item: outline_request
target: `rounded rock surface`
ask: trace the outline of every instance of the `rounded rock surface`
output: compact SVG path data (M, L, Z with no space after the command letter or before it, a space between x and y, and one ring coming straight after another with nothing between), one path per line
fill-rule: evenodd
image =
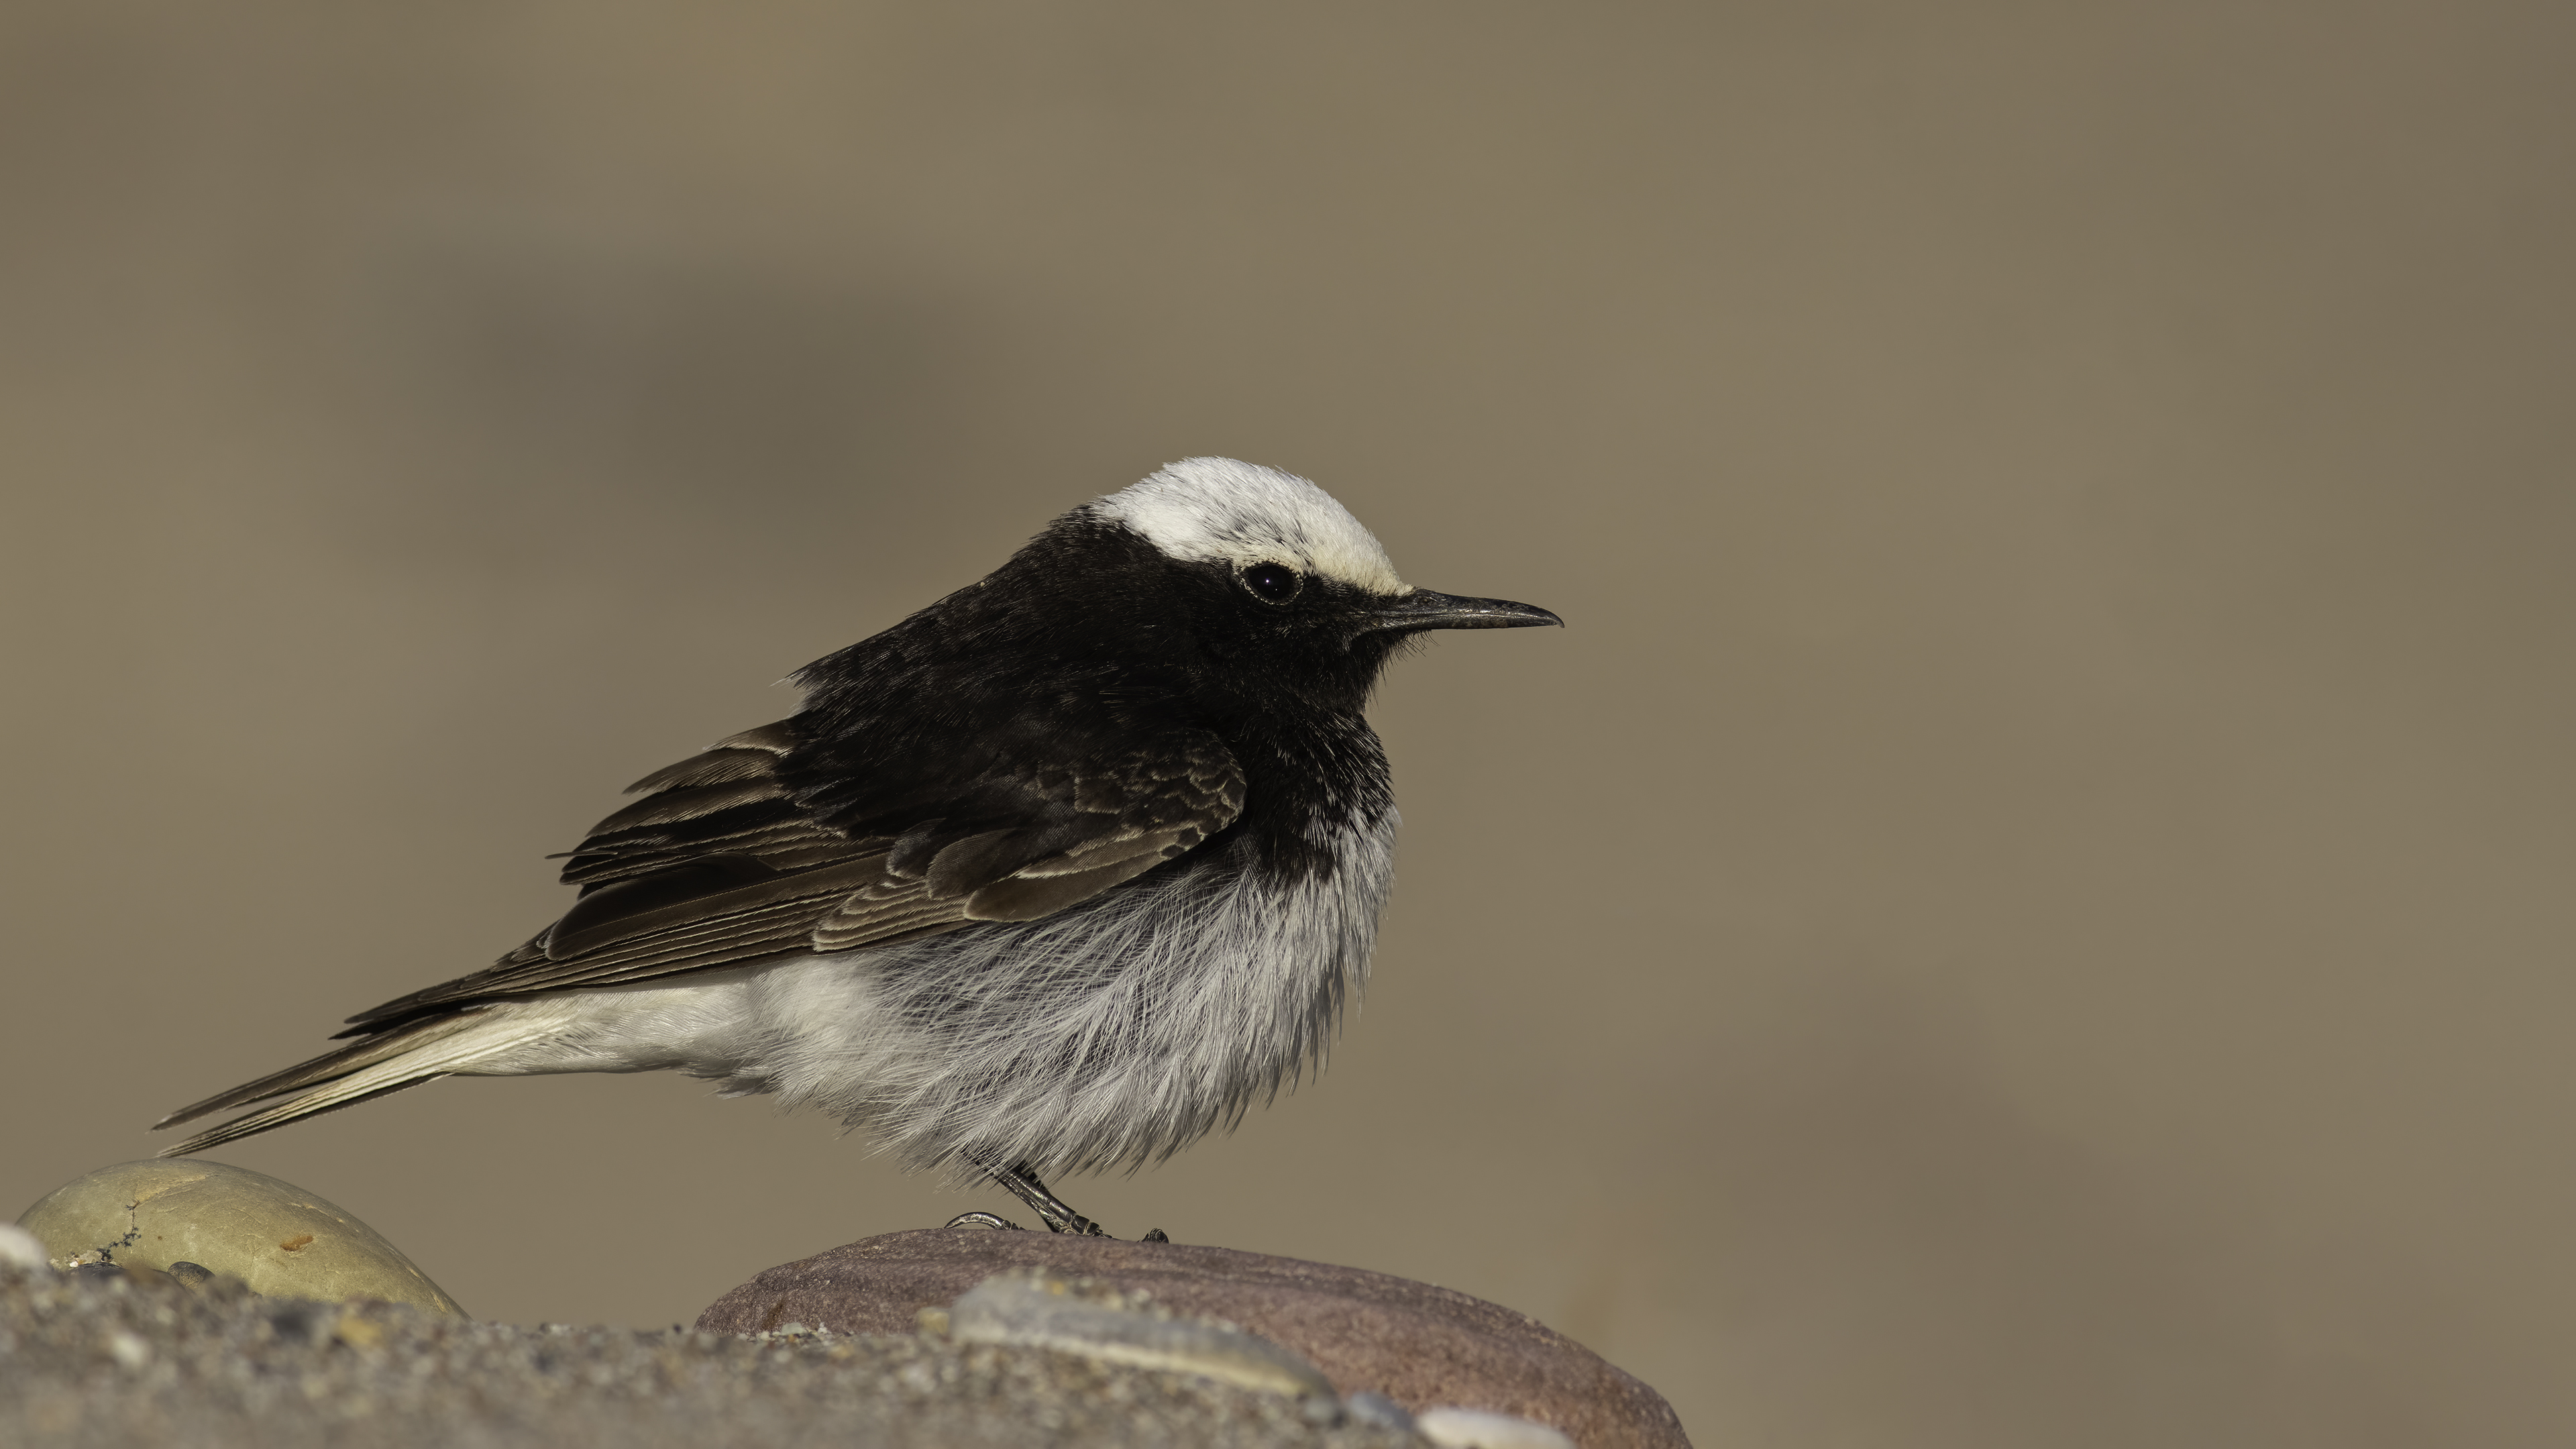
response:
M695 1325L703 1332L760 1333L794 1322L857 1335L912 1331L921 1310L945 1308L992 1275L1037 1270L1143 1294L1172 1313L1236 1324L1315 1365L1341 1395L1376 1394L1410 1412L1442 1407L1482 1410L1552 1427L1586 1449L1687 1449L1688 1440L1670 1404L1646 1385L1524 1314L1450 1290L1368 1271L1212 1247L985 1229L932 1229L882 1235L768 1270L707 1308Z
M375 1299L461 1317L465 1312L399 1250L359 1219L318 1195L256 1172L211 1161L150 1159L101 1168L55 1190L23 1214L18 1225L39 1240L52 1267L68 1270L96 1263L173 1273L181 1282L199 1281L202 1274L237 1277L262 1296L327 1300Z

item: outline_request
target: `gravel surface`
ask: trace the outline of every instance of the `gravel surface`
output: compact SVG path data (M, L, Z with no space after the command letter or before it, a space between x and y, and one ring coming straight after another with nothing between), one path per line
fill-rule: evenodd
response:
M789 1443L950 1446L1423 1446L1422 1438L1367 1422L1333 1399L1252 1392L1185 1375L1126 1367L1045 1349L952 1343L934 1336L858 1337L794 1331L755 1336L482 1323L376 1303L345 1305L259 1297L224 1279L191 1289L163 1276L0 1267L0 1444L196 1449L200 1446L458 1446L772 1446Z

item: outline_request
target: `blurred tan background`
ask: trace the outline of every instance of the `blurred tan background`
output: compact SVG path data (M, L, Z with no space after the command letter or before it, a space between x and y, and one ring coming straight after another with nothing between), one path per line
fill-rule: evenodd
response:
M0 12L0 395L9 649L0 1217L86 1169L148 1154L161 1111L313 1053L346 1013L486 963L564 907L549 866L630 780L794 703L769 681L981 574L1058 511L1188 453L1226 452L1318 478L1378 531L1411 579L1559 609L1568 632L1452 637L1396 670L1379 707L1409 825L1376 983L1325 1078L1158 1171L1066 1187L1113 1228L1361 1265L1451 1285L1537 1314L1665 1390L1703 1446L2544 1446L2576 1440L2570 605L2576 11L2562 4L829 4L198 5L22 0ZM320 1191L371 1220L480 1316L662 1326L772 1263L1000 1201L901 1176L832 1127L664 1076L446 1082L214 1154Z

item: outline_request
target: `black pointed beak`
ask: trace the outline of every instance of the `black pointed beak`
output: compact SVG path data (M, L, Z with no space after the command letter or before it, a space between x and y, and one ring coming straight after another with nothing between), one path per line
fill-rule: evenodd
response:
M1547 609L1505 600L1453 596L1419 588L1374 610L1361 632L1397 631L1406 633L1437 629L1471 629L1564 626L1561 618Z

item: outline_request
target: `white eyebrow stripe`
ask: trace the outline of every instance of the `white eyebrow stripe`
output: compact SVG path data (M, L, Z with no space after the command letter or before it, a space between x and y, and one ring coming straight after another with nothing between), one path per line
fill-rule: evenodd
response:
M1306 479L1275 469L1227 458L1198 457L1170 464L1136 484L1093 502L1094 513L1127 526L1170 558L1244 566L1264 561L1279 562L1383 596L1410 593L1374 536L1326 492Z

